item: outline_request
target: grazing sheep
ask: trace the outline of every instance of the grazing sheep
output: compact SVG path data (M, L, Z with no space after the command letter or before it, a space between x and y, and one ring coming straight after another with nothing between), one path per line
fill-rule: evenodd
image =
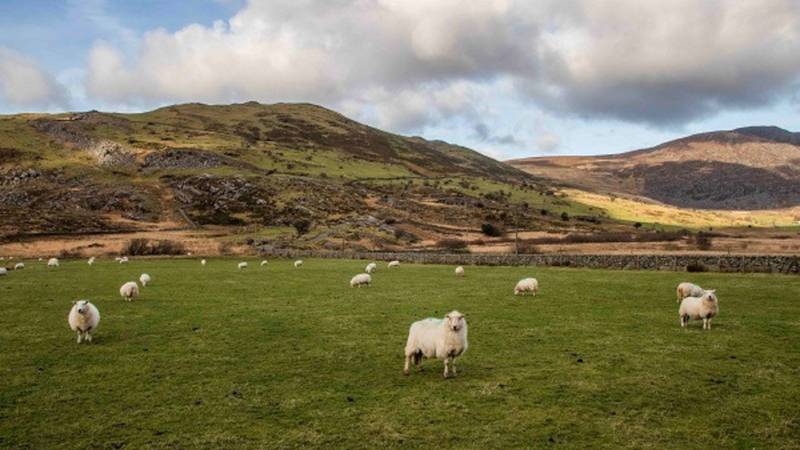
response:
M400 261L396 260L393 260L387 264L387 268L392 268L399 267L400 265Z
M711 330L711 321L719 312L718 300L715 294L715 290L705 290L703 294L699 297L687 297L682 300L679 309L680 326L685 328L688 324L689 320L703 320L703 329Z
M684 298L691 297L701 297L705 291L699 286L695 284L687 282L683 282L678 285L676 290L677 298L677 303L681 303Z
M87 265L93 265L95 262L96 258L94 257L90 257L87 263L89 264Z
M120 293L122 297L128 301L131 301L135 297L139 295L139 289L138 285L133 280L122 285L120 289Z
M464 353L468 348L467 337L467 323L464 315L456 311L452 311L442 319L429 318L415 322L411 325L405 351L405 364L403 373L408 375L410 371L410 365L413 359L415 366L420 367L423 358L436 358L444 361L444 378L456 375L455 358Z
M205 259L202 259L200 263L201 263L202 266L206 266L207 262Z
M266 265L268 265L268 261L266 260L262 260L260 264L261 267L262 265L262 267Z
M14 270L20 270L25 268L25 264L21 262L14 264Z
M248 263L246 262L240 262L238 265L238 269L240 269L240 270L248 267Z
M77 332L77 342L79 345L82 341L91 342L92 340L91 332L96 329L99 324L100 316L98 309L91 303L87 300L81 300L74 303L72 308L68 316L68 322L71 329Z
M370 274L374 273L377 269L377 264L374 262L370 262L365 268L365 272L369 274Z
M455 268L455 275L461 277L465 276L464 275L464 268L461 266L457 266L459 267Z
M302 260L298 260L294 262L294 267L297 268L301 267L303 265L303 261Z
M4 276L7 275L7 269L3 267L0 267L0 276Z
M124 264L128 262L129 260L127 256L122 256L124 257L119 257L115 258L120 264Z
M140 281L143 287L145 287L150 283L152 279L150 275L146 273L142 273L140 277Z
M514 295L523 294L527 292L531 292L535 296L538 292L539 288L538 285L538 281L534 278L525 278L518 282L514 289Z
M360 287L363 285L369 286L371 283L371 276L367 273L363 273L357 275L352 278L350 283L351 287L356 287L356 286Z
M48 260L47 265L49 267L59 267L59 260L56 258L52 258Z

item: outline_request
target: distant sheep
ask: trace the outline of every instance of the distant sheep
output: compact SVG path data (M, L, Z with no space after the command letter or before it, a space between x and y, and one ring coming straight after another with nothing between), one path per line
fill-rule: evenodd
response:
M202 259L200 263L201 263L202 266L206 266L207 262L205 259Z
M363 273L357 275L352 278L350 283L351 287L360 287L363 285L369 286L371 283L371 276L367 273Z
M374 273L377 269L377 264L374 262L370 262L365 268L365 272L369 274L370 274Z
M298 260L294 262L294 267L297 268L301 267L303 265L303 261L302 260Z
M387 264L387 268L392 268L399 267L400 265L400 261L396 260L393 260Z
M677 299L677 303L681 303L684 298L691 297L701 297L705 291L704 289L697 285L689 282L681 282L677 287L676 291Z
M127 256L122 256L124 257L118 257L114 259L121 264L124 264L128 262L129 260Z
M436 358L444 361L444 371L443 376L447 378L456 375L455 358L464 353L468 348L467 335L467 323L464 315L456 311L452 311L442 319L430 318L415 322L411 325L405 350L405 359L404 374L409 375L412 359L416 367L420 367L423 358Z
M87 265L93 265L95 262L96 258L94 257L90 257L87 263L89 264Z
M261 267L262 265L262 267L266 265L268 265L268 261L266 260L262 260L260 264Z
M139 279L143 287L146 287L152 280L151 276L149 274L145 273L142 273Z
M25 268L25 264L21 262L14 264L14 270L20 270Z
M248 267L248 263L246 262L240 262L238 265L238 269L240 269L240 270Z
M0 267L0 276L4 276L7 275L8 272L6 268L2 267Z
M534 278L525 278L518 282L514 289L514 295L524 294L528 292L535 296L538 292L539 288L538 285L538 281Z
M59 267L59 260L56 258L52 258L48 260L47 265L49 267Z
M465 276L464 275L464 268L461 266L457 266L459 267L455 268L455 275L461 277Z
M92 340L91 332L95 330L99 324L100 320L100 314L97 308L86 299L75 302L68 316L68 322L71 329L77 333L77 342L79 345L82 341L91 342Z
M129 302L135 297L139 296L139 288L136 282L131 281L131 282L124 283L120 289L120 295Z
M719 312L718 300L715 294L715 290L707 290L699 297L687 297L682 300L679 309L680 326L685 328L690 320L703 320L703 329L711 330L711 321Z

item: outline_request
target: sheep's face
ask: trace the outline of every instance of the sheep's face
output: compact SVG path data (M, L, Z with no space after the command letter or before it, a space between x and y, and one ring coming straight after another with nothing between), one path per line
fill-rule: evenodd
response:
M706 300L712 302L717 302L718 300L715 294L715 290L706 290L703 297L705 301Z
M88 310L88 301L84 300L81 300L76 303L77 308L77 312L80 314L84 314L89 311Z
M453 311L446 316L447 324L448 328L453 331L459 331L463 328L466 323L465 319L463 314L462 314L457 311Z

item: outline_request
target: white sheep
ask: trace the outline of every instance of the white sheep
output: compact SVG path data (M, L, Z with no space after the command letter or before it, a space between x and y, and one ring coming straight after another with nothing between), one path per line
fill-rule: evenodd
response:
M455 358L464 353L468 348L467 335L467 322L463 314L457 311L451 311L443 319L429 318L415 322L411 325L405 351L405 364L403 373L408 375L410 371L410 365L413 359L415 366L420 367L423 358L436 358L444 361L444 378L456 375Z
M20 270L25 268L25 264L23 262L19 262L14 265L14 270Z
M149 274L145 273L142 273L139 279L143 287L146 287L152 280L151 276Z
M268 265L268 261L266 260L262 260L260 264L261 268L262 267L266 265Z
M691 297L702 297L703 293L705 292L704 289L697 285L689 282L683 282L678 285L676 290L677 298L677 303L681 303L684 298Z
M0 276L4 276L7 275L7 269L3 267L0 267Z
M365 272L369 274L370 274L374 273L377 269L377 264L374 262L370 262L365 268Z
M129 302L135 297L139 295L139 289L138 285L133 280L122 285L120 289L120 295Z
M238 269L240 269L240 270L248 267L248 263L246 262L240 262L238 265Z
M302 260L298 260L294 262L294 267L297 268L301 267L303 265L303 261Z
M514 289L514 295L524 294L528 292L535 296L538 292L539 288L538 285L538 281L534 278L524 278L518 282Z
M200 263L201 263L202 266L206 266L207 262L206 259L202 259Z
M354 276L350 282L351 287L360 287L363 285L369 286L371 283L371 276L367 273L363 273Z
M90 257L87 263L91 266L92 265L95 263L96 258L93 256L94 257Z
M119 257L115 258L120 264L124 264L128 262L129 260L127 256L122 256L124 257Z
M50 267L59 267L59 260L56 258L50 258L47 263L47 266Z
M459 266L455 268L455 275L461 277L465 276L464 275L464 268L461 266Z
M687 327L689 320L703 320L703 329L711 330L711 321L719 312L718 300L715 294L715 290L705 290L703 294L699 297L687 297L682 300L679 309L679 315L681 327Z
M392 268L399 267L400 265L400 261L396 260L393 260L387 264L387 268Z
M96 329L100 321L100 314L97 308L87 300L81 300L74 303L72 308L68 316L68 322L71 329L77 332L77 342L79 345L82 341L91 342L92 340L91 332Z

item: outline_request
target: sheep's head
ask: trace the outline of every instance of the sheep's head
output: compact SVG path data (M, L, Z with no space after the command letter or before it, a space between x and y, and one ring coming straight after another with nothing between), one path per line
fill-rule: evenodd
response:
M715 294L715 290L706 290L703 296L703 300L713 302L717 302L718 300Z
M466 324L466 320L463 314L457 311L453 311L445 316L447 323L448 328L453 331L460 331Z
M89 309L88 304L89 304L88 300L82 300L75 302L76 308L78 313L83 315L87 313Z

